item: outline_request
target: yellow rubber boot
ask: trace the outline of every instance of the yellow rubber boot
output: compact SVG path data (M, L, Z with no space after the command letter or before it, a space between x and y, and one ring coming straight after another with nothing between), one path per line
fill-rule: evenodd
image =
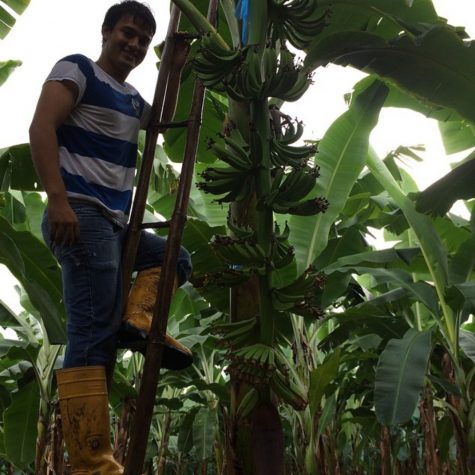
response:
M146 347L146 339L150 331L160 276L161 271L161 267L154 267L139 272L129 294L123 320L131 331L130 333L137 332L137 337L121 345L129 348L133 350L144 352ZM189 366L193 363L193 357L192 353L189 349L167 334L165 336L165 345L162 360L162 367L176 370L183 369ZM174 291L178 287L175 279L175 284Z
M110 427L107 390L104 366L88 366L87 367L71 368L56 371L57 382L64 439L69 455L69 460L72 475L116 475L123 474L123 467L114 459L110 441Z

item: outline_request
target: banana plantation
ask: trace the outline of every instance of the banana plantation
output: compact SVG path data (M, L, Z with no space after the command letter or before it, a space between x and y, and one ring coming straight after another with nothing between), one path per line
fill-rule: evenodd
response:
M186 120L196 79L207 87L198 150L183 244L192 254L194 277L173 295L168 330L194 352L194 364L183 372L163 371L155 402L144 466L145 474L269 474L278 475L475 474L475 281L475 225L472 212L475 166L475 49L463 27L450 25L438 15L431 0L220 0L217 27L207 21L208 0L171 0L181 11L179 30L195 35L181 85L175 120ZM42 240L39 225L46 202L32 166L28 144L14 144L0 151L0 260L16 278L23 311L16 313L0 300L0 323L5 335L0 341L0 474L69 474L67 457L64 453L54 371L61 366L66 335L60 269ZM409 108L437 121L447 154L466 151L465 157L448 174L421 191L403 163L419 159L417 148L401 147L386 156L378 156L368 140L384 107ZM347 95L347 109L321 137L309 136L301 120L286 113L286 103L304 100L317 70L331 64L358 69L366 75ZM115 458L124 463L144 359L139 353L120 352L109 397ZM157 146L146 211L148 218L170 219L173 211L185 143L184 131L170 128ZM4 37L29 1L0 0L0 37ZM0 85L19 64L13 60L0 63ZM457 200L462 200L467 213L462 217L450 211ZM376 248L370 242L375 233L393 244ZM315 114L326 114L315 104Z

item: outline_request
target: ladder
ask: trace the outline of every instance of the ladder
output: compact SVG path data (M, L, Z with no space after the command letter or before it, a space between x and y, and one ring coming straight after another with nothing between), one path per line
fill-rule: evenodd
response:
M141 475L162 363L163 347L174 283L176 265L181 243L192 180L201 123L205 89L200 79L195 81L192 102L188 120L182 122L162 123L161 116L166 94L169 68L180 18L180 9L174 4L172 8L159 71L151 112L151 120L147 129L142 162L132 209L122 260L124 290L123 295L124 301L127 297L141 230L145 228L169 228L164 261L158 286L158 297L155 303L151 328L147 342L147 347L137 403L137 408L132 423L131 435L128 443L124 475ZM158 135L161 131L173 127L183 127L187 129L185 151L174 211L170 221L146 224L142 224ZM208 11L208 21L214 26L217 20L218 0L210 0Z

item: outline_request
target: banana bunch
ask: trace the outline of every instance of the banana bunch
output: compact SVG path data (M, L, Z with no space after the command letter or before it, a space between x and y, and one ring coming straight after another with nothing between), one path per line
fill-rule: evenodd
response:
M311 84L311 76L299 65L295 63L293 54L283 47L279 54L276 49L268 46L262 51L258 51L255 47L251 46L241 50L243 61L231 71L223 80L224 89L233 100L243 102L270 97L278 98L284 101L295 101L301 97Z
M211 334L220 336L222 345L229 349L239 348L246 344L252 343L253 338L256 334L257 326L257 321L254 317L250 319L233 322L229 322L217 324L213 324L211 328Z
M228 268L221 271L212 273L204 284L203 286L208 285L213 285L219 288L228 288L243 284L245 282L249 279L250 275L249 272L244 271L230 268Z
M287 222L285 223L285 227L283 232L281 234L279 224L278 226L277 221L274 226L274 231L272 239L271 250L271 261L274 269L279 269L284 267L288 265L293 261L295 254L293 246L289 246L288 239L290 233L290 229Z
M296 101L302 97L312 83L312 76L306 72L301 68L298 67L290 70L279 71L274 78L265 89L265 96L277 98L287 102L292 102Z
M203 36L201 40L201 48L195 56L192 63L198 78L202 80L203 84L207 87L216 89L222 91L222 83L234 70L242 61L241 52L224 47L217 38L216 34L210 33Z
M271 294L273 305L276 310L281 311L289 310L306 304L306 300L312 302L316 293L318 293L323 288L324 282L324 278L322 274L316 272L314 268L310 267L291 283L281 288L273 288Z
M274 394L280 398L283 402L288 404L298 411L303 410L307 407L308 403L307 395L308 391L301 382L298 377L290 376L279 371L275 371L272 375L270 382L270 387Z
M292 145L274 137L271 138L271 159L273 164L277 167L281 167L290 166L295 168L299 168L305 165L311 157L312 157L316 154L317 150L314 144L297 146Z
M216 200L219 203L227 203L235 201L239 202L251 195L254 189L254 177L252 173L254 168L249 151L236 140L226 136L224 139L224 144L211 140L207 144L217 158L224 162L230 166L224 167L210 167L204 170L201 174L205 181L197 183L197 187L206 193L210 193L216 195L225 195Z
M197 183L197 187L204 192L216 195L225 195L216 200L220 203L236 201L241 201L249 195L252 189L253 178L246 173L237 171L233 167L215 168L211 167L204 170L201 175L206 181Z
M292 168L290 172L286 174L283 167L276 168L270 192L264 199L265 206L280 207L284 207L288 208L298 206L303 198L305 198L314 188L316 180L319 175L319 167L312 167L305 166L297 168Z
M287 363L282 353L277 349L261 343L257 343L237 349L232 349L227 353L230 363L225 371L235 378L241 380L258 387L268 385L273 378L273 374L277 371L288 371Z
M295 60L295 55L285 48L281 48L279 54L275 48L266 47L262 54L261 67L261 76L263 80L263 84L261 90L261 97L273 97L290 102L298 100L306 91L312 82L311 77Z
M263 80L261 73L261 55L253 46L246 48L245 56L245 60L235 72L231 86L241 95L241 97L248 101L261 98L262 94Z
M236 220L232 216L229 210L227 220L228 227L231 232L233 236L239 239L255 239L255 234L254 230L249 227L243 227L239 226Z
M211 244L218 256L230 265L236 265L254 268L258 268L263 266L269 261L263 248L252 239L234 239L228 236L220 235L215 235Z
M233 355L233 361L225 371L236 378L254 385L244 396L240 402L237 411L239 417L245 417L249 415L259 401L258 387L268 384L273 392L283 403L287 403L297 410L304 410L308 404L307 395L308 391L294 371L289 374L289 367L285 358L278 348L272 348L261 344L257 344L241 349L237 354Z
M304 130L303 122L296 120L294 125L294 121L288 120L285 124L283 132L278 140L281 146L288 146L300 140L303 134ZM314 145L314 150L316 154L316 149Z
M242 141L230 136L224 136L224 144L211 140L208 141L208 148L213 152L216 157L235 169L239 171L248 172L252 170L254 166L250 154L249 146L242 143Z
M297 216L312 216L319 213L326 211L329 205L328 201L322 197L314 198L302 201L294 206L284 206L277 203L273 203L273 209L276 213L296 215Z
M276 36L283 40L288 40L295 48L303 50L307 48L312 43L315 38L328 24L328 11L321 12L318 8L318 0L272 0L270 3L270 17L274 27Z

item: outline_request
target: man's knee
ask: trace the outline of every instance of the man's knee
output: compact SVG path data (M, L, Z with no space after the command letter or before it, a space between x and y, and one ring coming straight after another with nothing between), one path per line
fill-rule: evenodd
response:
M178 281L179 285L181 285L188 281L191 276L192 272L192 263L190 253L183 247L181 247L180 250L177 263L177 271Z

